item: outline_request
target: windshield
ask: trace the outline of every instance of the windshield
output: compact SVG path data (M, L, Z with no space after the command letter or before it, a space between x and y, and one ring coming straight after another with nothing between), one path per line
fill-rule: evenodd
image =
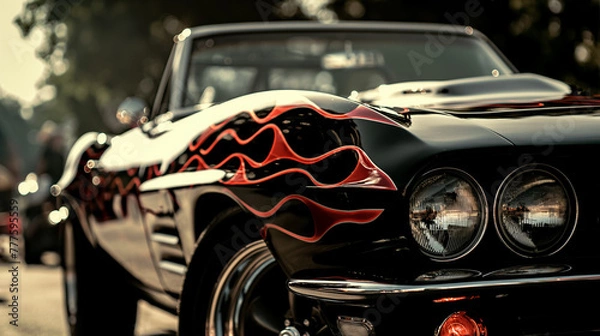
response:
M469 36L440 35L431 33L400 33L318 32L296 33L264 33L219 36L195 39L188 69L182 106L217 103L252 92L274 89L293 89L321 91L348 97L352 91L362 91L375 88L379 85L407 81L442 80L470 77L499 75L512 73L511 69L484 40Z

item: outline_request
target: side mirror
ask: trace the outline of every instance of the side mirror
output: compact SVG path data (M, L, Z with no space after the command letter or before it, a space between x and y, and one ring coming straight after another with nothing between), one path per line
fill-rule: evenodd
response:
M148 121L148 117L149 109L147 103L143 99L136 97L128 97L119 105L117 110L116 117L120 123L126 125L130 127L135 127L142 124L146 123Z

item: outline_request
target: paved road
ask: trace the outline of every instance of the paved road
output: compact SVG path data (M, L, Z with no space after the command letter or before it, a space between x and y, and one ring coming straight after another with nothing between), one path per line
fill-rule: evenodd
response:
M64 313L62 279L60 268L40 265L26 265L22 264L16 265L0 263L0 336L67 336L67 328ZM177 320L171 315L150 307L146 302L140 302L139 307L138 324L136 328L136 336L163 335L174 334L168 330L174 330ZM17 293L10 293L10 289L18 286L18 327L11 325L12 318L9 314L13 308L8 305L14 305L12 295ZM18 266L18 278L13 278L11 272L14 266Z

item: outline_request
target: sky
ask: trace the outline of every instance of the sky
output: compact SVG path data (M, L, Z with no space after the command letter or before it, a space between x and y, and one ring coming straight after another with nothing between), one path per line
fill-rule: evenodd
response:
M0 42L0 96L10 96L17 99L25 106L33 104L38 91L35 85L41 80L43 80L45 68L43 61L36 57L35 51L43 37L41 32L33 33L28 39L23 39L19 29L13 22L15 16L21 11L25 0L0 0Z

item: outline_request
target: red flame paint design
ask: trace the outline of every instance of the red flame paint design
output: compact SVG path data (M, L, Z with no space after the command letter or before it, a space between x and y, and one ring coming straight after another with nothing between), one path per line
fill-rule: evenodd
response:
M156 176L157 177L161 176L161 171L160 173L159 165L153 165L147 168L147 172L146 179L149 180Z
M360 147L353 145L341 146L316 157L308 158L300 156L291 148L281 129L274 124L268 124L272 120L293 109L308 108L326 118L335 120L364 119L395 126L400 124L364 106L360 106L345 114L336 114L325 111L309 100L305 99L296 104L275 107L263 118L259 117L255 111L245 111L254 122L263 126L247 139L242 139L234 129L222 129L237 116L233 116L217 124L213 125L188 146L189 151L195 152L178 171L184 171L196 161L198 169L215 168L221 167L230 160L238 159L241 165L231 178L220 181L226 185L243 185L259 183L287 174L294 173L305 174L317 187L328 188L349 185L396 190L393 181L375 165ZM274 215L285 203L295 200L304 203L310 211L314 221L314 232L312 236L306 237L292 232L273 223L266 224L264 229L275 229L299 240L311 243L319 241L330 229L342 223L355 223L360 224L372 222L382 213L383 209L367 209L350 211L334 209L320 204L300 195L291 195L284 198L268 211L258 211L231 194L251 212L260 217L267 218ZM285 169L262 179L249 180L245 167L260 168L281 159L289 159L307 165L315 164L343 151L354 151L358 157L358 162L351 174L338 183L326 184L318 181L305 170L297 168ZM107 216L104 202L111 202L113 193L125 195L138 188L143 180L148 180L162 175L158 165L150 165L142 175L139 168L128 169L124 175L114 174L101 174L102 183L105 187L102 193L94 198L95 208ZM226 137L231 137L240 145L247 145L262 133L272 131L274 134L273 143L267 157L259 163L243 153L233 153L216 165L208 165L202 157L208 154ZM104 151L95 151L90 148L80 163L84 168L88 159L98 159ZM201 148L207 139L221 130L221 132L205 150ZM172 161L168 173L176 173L176 163Z
M402 126L395 121L376 112L371 109L361 105L346 114L335 114L327 112L315 104L310 101L298 104L281 106L275 106L269 114L263 118L258 117L255 111L252 110L246 111L254 122L258 124L264 124L272 120L293 109L306 108L310 109L318 113L325 118L337 120L360 119L373 121L394 126ZM210 126L208 130L201 135L195 142L189 145L189 150L193 152L197 150L204 142L210 136L221 129L234 118L231 117L218 124Z
M254 111L248 111L252 120L259 124L264 124L293 109L306 108L313 110L322 116L329 119L339 120L356 119L361 119L374 121L395 126L401 126L398 123L362 105L358 105L354 110L344 114L336 114L328 112L311 102L281 106L275 106L271 112L265 118L259 118Z
M384 209L378 209L344 210L334 209L320 204L312 200L300 195L289 195L280 200L277 204L267 211L261 211L253 208L231 192L226 192L249 211L255 215L262 218L267 218L275 215L281 207L290 201L295 200L299 201L306 205L311 213L314 225L314 230L313 235L309 237L300 235L290 231L274 223L266 223L262 230L274 229L299 240L309 243L313 243L317 242L330 230L334 227L340 224L347 223L364 224L372 222L380 216Z
M240 165L232 178L220 181L226 185L244 185L260 183L291 173L299 173L305 175L314 185L325 188L330 188L348 185L359 186L366 186L389 190L396 190L396 187L391 179L371 161L367 155L360 147L352 145L341 146L314 158L308 158L298 155L290 146L281 130L275 125L266 123L292 109L309 108L327 118L334 119L366 119L392 125L398 125L396 122L366 107L360 105L352 111L345 114L332 114L311 103L294 105L277 106L265 117L260 119L254 111L247 112L252 120L259 124L267 124L247 139L241 139L235 130L229 129L223 130L206 149L200 149L199 153L190 157L178 171L184 171L193 164L197 165L198 169L219 168L232 159L239 159ZM307 165L318 163L338 153L349 150L354 151L358 156L358 163L350 175L340 182L332 184L321 183L305 170L297 168L285 169L264 178L252 180L246 175L246 165L255 168L260 168L281 159L289 159ZM246 145L267 130L272 130L274 134L273 144L267 156L263 161L258 162L243 153L233 153L215 165L209 165L204 161L203 156L209 154L221 140L227 137L232 137L239 145ZM197 151L209 137L222 129L231 119L212 126L193 143L188 146L190 151Z
M128 194L131 190L135 188L136 190L141 184L140 179L137 177L132 178L127 185L124 185L124 184L121 178L117 177L113 180L114 182L112 183L116 186L118 190L120 195L124 195Z

